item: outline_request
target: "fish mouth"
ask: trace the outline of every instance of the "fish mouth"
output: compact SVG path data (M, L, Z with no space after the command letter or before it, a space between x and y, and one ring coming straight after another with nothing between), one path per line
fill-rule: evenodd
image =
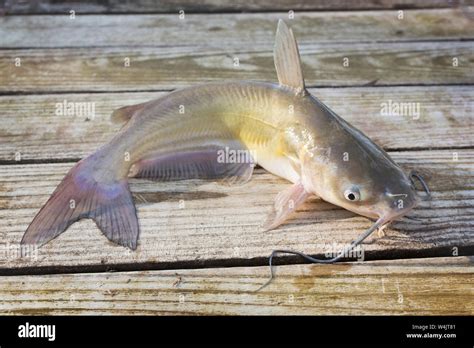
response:
M421 200L419 196L415 193L416 194L406 195L406 197L411 197L407 200L397 200L393 201L389 200L383 209L374 212L378 219L383 220L383 224L385 224L393 221L399 219L404 216L415 208Z
M431 192L428 186L421 175L415 171L411 171L408 175L408 179L410 180L411 184L410 189L405 192L409 192L405 194L394 194L386 193L386 202L388 203L385 210L379 212L378 217L384 217L387 223L398 219L404 216L415 208L420 202L430 200L432 199ZM420 182L425 193L423 196L419 194L416 189L415 180ZM397 206L397 202L400 198L404 203L408 203L401 207Z
M405 184L396 191L397 193L392 193L395 191L387 190L380 198L380 205L371 207L374 208L369 212L378 218L382 218L387 223L398 219L404 216L411 211L422 201L431 200L431 192L428 187L428 186L420 174L415 171L411 171L406 177ZM426 195L420 195L416 188L415 181L419 181Z

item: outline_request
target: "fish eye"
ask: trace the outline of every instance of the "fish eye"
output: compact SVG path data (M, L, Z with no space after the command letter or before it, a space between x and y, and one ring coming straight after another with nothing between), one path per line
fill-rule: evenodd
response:
M347 200L352 201L359 201L360 199L360 194L358 189L353 187L353 188L348 189L344 192L344 196Z

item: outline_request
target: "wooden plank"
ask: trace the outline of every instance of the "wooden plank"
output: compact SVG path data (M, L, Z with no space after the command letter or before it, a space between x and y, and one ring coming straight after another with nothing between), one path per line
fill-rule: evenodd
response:
M0 51L0 93L27 92L104 91L135 91L171 89L204 82L247 79L254 80L275 81L275 74L271 51L243 51L227 49L212 49L185 47L165 48L113 48L12 50ZM430 42L426 43L412 43L333 45L305 46L301 47L303 68L308 86L351 86L375 83L381 85L444 84L474 84L474 45L470 42ZM15 67L15 58L21 58L21 67ZM343 58L349 58L349 67L343 67ZM130 67L124 67L125 58L130 58ZM234 67L234 58L239 58L239 67ZM453 58L457 58L459 65L453 67Z
M187 15L183 20L177 15L78 15L71 20L68 13L61 16L12 16L0 17L0 47L19 48L129 46L163 47L188 45L222 47L257 47L261 49L272 49L277 22L279 18L286 19L293 29L301 45L312 43L352 43L356 42L467 39L474 39L474 23L468 14L474 10L474 6L468 10L452 9L422 10L408 10L404 12L403 19L399 19L398 11L327 12L321 13L313 12L297 13L294 19L288 19L288 13L223 14L215 15Z
M325 102L339 114L362 130L386 149L414 149L444 147L474 147L474 118L474 88L467 86L434 86L430 87L372 87L336 89L330 88L313 89L309 91ZM15 161L76 160L84 157L112 138L121 126L110 122L110 113L118 107L140 103L161 96L162 92L141 92L135 93L66 94L0 96L0 122L2 126L0 133L0 161ZM419 103L420 109L419 119L415 114L402 116L382 114L383 105L387 105L391 103ZM70 115L57 114L58 104L62 107L66 103L91 103L94 107L94 113L90 115L79 110ZM419 137L429 129L429 137Z
M29 1L13 0L6 3L5 12L9 14L37 14L68 13L71 9L79 13L168 13L184 10L188 13L215 12L240 12L263 11L279 11L336 10L347 10L401 8L440 8L453 6L452 1L442 0L426 0L422 1L408 0L345 0L341 1L321 0L263 0L252 2L241 0L203 0L198 2L191 0L162 0L158 2L147 0L130 1L109 0L105 2L99 0L75 1L68 0L64 1L44 0Z
M268 278L268 267L250 267L163 271L76 274L31 276L0 277L0 315L116 315L120 314L169 315L203 314L208 315L474 315L474 277L473 257L451 257L449 258L398 260L334 265L304 265L278 266L274 282L260 292L254 292Z
M135 253L113 244L104 237L91 220L83 220L71 226L67 232L26 258L19 259L19 242L28 225L73 163L58 164L6 165L0 166L0 218L1 224L0 272L33 272L37 269L118 269L151 265L156 268L204 265L241 264L266 263L266 258L273 249L289 248L320 256L327 252L337 252L372 224L368 220L315 198L305 204L293 218L280 228L264 233L260 227L269 211L277 193L287 187L288 183L259 169L248 184L238 187L224 187L216 184L191 181L157 183L141 180L131 180L131 190L134 194L141 228L140 245ZM364 248L365 258L406 258L412 256L472 254L474 250L473 218L474 208L474 154L472 150L460 150L446 151L413 151L392 153L393 158L407 170L416 169L424 176L433 193L433 200L422 203L405 218L387 229L383 238L372 237Z

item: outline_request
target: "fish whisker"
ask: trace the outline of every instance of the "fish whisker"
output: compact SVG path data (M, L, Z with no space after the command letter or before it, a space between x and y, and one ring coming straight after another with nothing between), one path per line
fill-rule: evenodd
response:
M414 187L416 188L415 182L414 179L417 179L422 185L426 193L425 200L431 200L432 197L431 192L428 186L423 178L420 174L413 170L409 173L409 177Z
M379 218L372 226L363 233L358 236L350 245L342 250L336 257L329 259L318 259L301 252L293 250L285 250L283 249L273 250L269 258L270 276L268 280L254 292L258 292L270 284L274 278L274 271L272 263L274 257L279 254L290 254L297 255L302 257L311 263L329 264L334 263L340 260L349 252L359 245L368 237L381 226L386 222L384 218Z

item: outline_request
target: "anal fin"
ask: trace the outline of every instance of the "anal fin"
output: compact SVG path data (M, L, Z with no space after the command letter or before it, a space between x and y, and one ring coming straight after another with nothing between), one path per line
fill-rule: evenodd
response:
M215 145L208 145L191 149L181 150L174 153L158 153L154 155L136 162L132 165L129 175L131 177L143 178L160 181L173 181L191 179L196 179L213 180L228 185L237 185L246 183L251 178L255 164L249 150L244 145L235 141L231 143Z

